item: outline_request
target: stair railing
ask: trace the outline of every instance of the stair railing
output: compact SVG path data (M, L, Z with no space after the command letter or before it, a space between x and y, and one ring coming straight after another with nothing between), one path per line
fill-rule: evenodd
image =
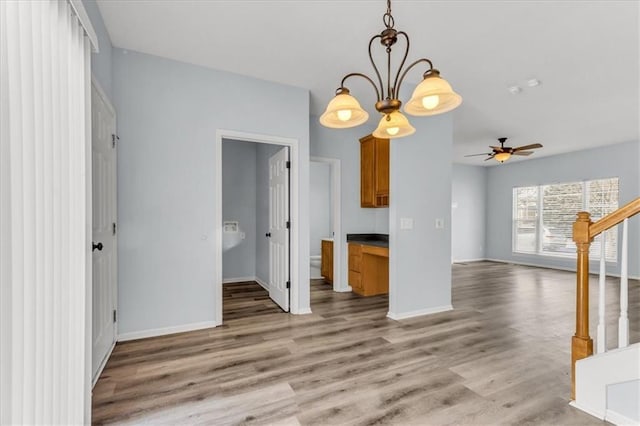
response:
M579 212L573 226L573 240L577 245L576 330L572 339L571 362L571 374L572 378L571 399L575 399L575 367L576 361L593 355L593 341L589 335L589 251L591 243L597 235L601 235L598 317L598 323L596 341L598 354L606 351L605 316L605 281L606 275L605 260L606 230L623 223L621 251L620 312L618 324L618 347L626 347L629 343L628 306L628 219L640 212L640 198L637 198L621 208L602 218L596 222L592 222L588 212Z

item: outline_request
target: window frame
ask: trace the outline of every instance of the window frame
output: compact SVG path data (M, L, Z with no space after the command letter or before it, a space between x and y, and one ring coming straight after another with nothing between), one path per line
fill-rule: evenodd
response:
M590 183L595 181L610 180L617 179L618 191L618 203L617 208L619 208L620 176L613 176L587 180L560 182L512 187L512 253L520 255L538 256L562 259L576 259L577 255L576 251L569 253L543 251L543 238L541 238L541 233L544 228L543 214L544 204L544 193L543 188L547 186L579 183L582 187L582 211L589 211ZM537 192L536 219L537 219L535 237L535 252L523 251L517 249L517 224L520 219L516 219L517 215L517 190L522 188L536 188ZM617 264L619 259L618 250L619 235L616 232L616 249L615 256L610 258L605 257L605 262L609 264ZM600 251L595 252L590 250L589 255L590 260L600 260Z

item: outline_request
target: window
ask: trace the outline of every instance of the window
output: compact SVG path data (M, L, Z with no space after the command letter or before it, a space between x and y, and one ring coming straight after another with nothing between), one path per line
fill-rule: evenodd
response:
M589 211L594 222L618 208L618 177L581 182L574 182L537 186L513 188L513 252L567 257L575 257L575 245L572 240L572 227L578 211ZM607 261L617 261L617 232L614 228L606 231L605 257ZM597 237L591 247L591 255L599 258L601 239Z

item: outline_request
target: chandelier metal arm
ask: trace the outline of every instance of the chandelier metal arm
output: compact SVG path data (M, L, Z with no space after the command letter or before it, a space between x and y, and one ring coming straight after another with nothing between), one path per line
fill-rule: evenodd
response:
M370 61L373 67L377 77L380 86L380 90L378 96L378 100L381 100L384 96L384 87L382 78L380 73L376 65L372 55L372 45L375 40L379 38L381 39L383 37L380 35L374 35L370 40L368 50Z
M405 37L406 43L406 47L404 55L397 72L396 77L394 81L392 97L396 99L399 97L398 82L400 74L405 63L409 52L410 44L409 38L407 34L403 31L399 31L397 34Z
M422 58L417 60L408 66L405 70L400 77L397 87L395 90L397 94L399 94L401 85L407 73L415 66L423 62L425 62L429 64L429 68L427 71L433 70L433 66L432 62L428 59L426 58Z
M346 75L342 78L341 84L341 88L344 88L344 84L347 79L354 76L362 77L363 78L370 82L374 89L376 93L377 101L383 100L382 99L379 90L375 83L371 78L366 75L362 73L350 73Z

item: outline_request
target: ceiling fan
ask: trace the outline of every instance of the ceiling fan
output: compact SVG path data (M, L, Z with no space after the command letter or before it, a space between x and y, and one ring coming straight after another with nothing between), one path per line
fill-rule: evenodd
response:
M485 161L495 158L498 162L503 163L509 159L512 155L523 156L527 156L533 153L532 149L542 148L544 145L537 143L514 148L510 147L505 147L504 144L508 138L505 137L497 138L501 146L489 146L492 148L492 152L479 154L467 155L464 157L484 156L488 156Z

